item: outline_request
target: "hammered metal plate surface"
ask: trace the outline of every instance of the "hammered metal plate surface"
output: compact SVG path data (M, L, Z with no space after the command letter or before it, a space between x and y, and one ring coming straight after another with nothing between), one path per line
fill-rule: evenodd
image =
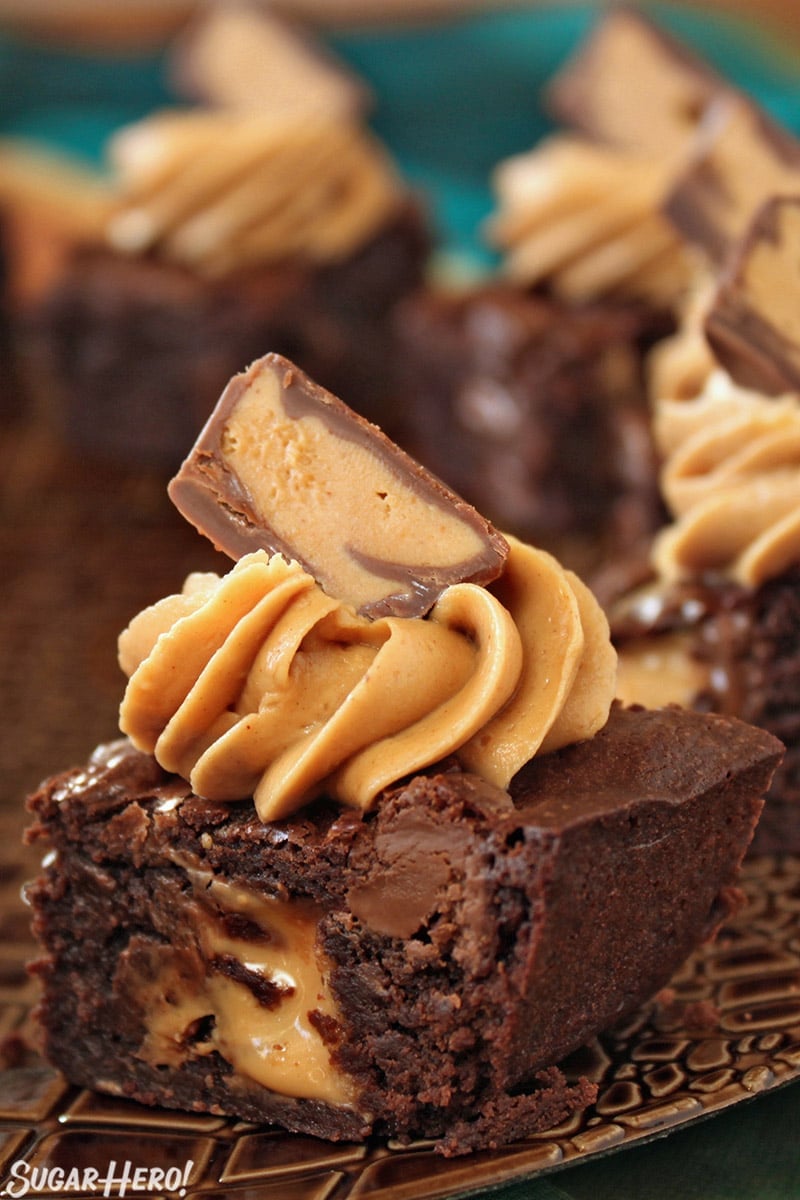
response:
M562 1126L500 1150L447 1161L422 1143L403 1147L376 1141L363 1145L333 1144L211 1116L150 1109L76 1088L24 1051L27 1015L35 994L23 966L32 951L19 885L37 864L15 847L19 814L6 811L0 822L2 860L0 904L0 1038L6 1049L7 1069L0 1074L0 1194L14 1195L24 1180L39 1195L133 1195L135 1191L208 1200L435 1200L487 1190L629 1146L719 1111L800 1076L800 859L755 859L746 869L747 908L711 944L696 953L654 1003L570 1059L568 1073L588 1075L600 1085L597 1104Z

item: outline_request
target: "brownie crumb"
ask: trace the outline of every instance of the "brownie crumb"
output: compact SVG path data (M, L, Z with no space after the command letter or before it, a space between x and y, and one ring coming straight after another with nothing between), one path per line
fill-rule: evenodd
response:
M572 1114L583 1110L595 1101L597 1096L597 1085L582 1077L571 1086L557 1066L538 1072L535 1078L537 1086L528 1093L500 1097L487 1103L475 1119L458 1121L433 1147L447 1158L483 1149L495 1149L512 1141L520 1140L560 1124Z

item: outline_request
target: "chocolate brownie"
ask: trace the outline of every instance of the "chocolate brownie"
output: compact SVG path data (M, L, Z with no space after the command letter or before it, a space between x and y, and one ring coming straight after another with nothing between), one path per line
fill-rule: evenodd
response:
M408 203L388 226L344 261L315 267L298 261L261 267L211 280L180 266L145 256L127 257L99 247L77 247L55 283L25 317L25 334L68 440L80 448L127 461L153 464L170 470L178 465L230 377L270 347L292 358L332 390L346 390L353 406L391 430L388 389L384 390L385 365L389 356L386 322L394 302L420 282L428 246L424 217L415 203Z
M44 954L34 968L44 988L39 1012L47 1055L72 1081L152 1104L234 1114L327 1138L359 1139L370 1133L434 1137L445 1154L498 1145L552 1125L593 1099L588 1081L567 1082L558 1060L655 994L699 940L710 936L737 904L736 876L781 747L773 737L731 719L670 709L655 712L614 707L608 724L594 738L533 759L503 792L448 763L391 787L367 816L320 799L290 819L262 823L250 803L212 804L124 741L98 750L88 765L49 780L29 802L37 821L28 835L54 848L29 893ZM317 1067L294 1065L286 1035L297 1020ZM283 1053L289 1069L276 1083L257 1081L267 1056L257 1046Z
M795 567L755 588L711 577L655 589L645 587L609 605L612 636L623 659L634 654L644 638L651 652L658 653L658 637L676 635L683 640L686 657L698 666L703 680L690 703L694 709L729 714L773 733L786 745L785 756L774 777L752 845L752 853L790 853L800 851L800 568Z
M568 565L582 569L599 561L612 547L619 552L650 534L663 519L642 372L642 355L653 339L669 329L669 319L640 303L601 302L577 306L497 282L459 293L424 291L400 304L396 321L407 430L405 437L417 457L501 528L553 551Z

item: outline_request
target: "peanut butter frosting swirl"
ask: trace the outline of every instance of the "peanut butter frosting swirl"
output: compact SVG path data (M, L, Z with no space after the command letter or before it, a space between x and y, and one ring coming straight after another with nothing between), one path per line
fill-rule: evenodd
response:
M705 573L720 574L747 586L758 586L800 560L800 399L792 393L774 400L736 386L722 369L712 373L702 394L693 401L664 400L656 404L655 435L666 457L662 475L662 491L676 519L656 537L651 558L661 577L670 580L689 579Z
M109 158L119 190L119 203L105 230L106 239L119 251L129 253L151 252L214 277L255 264L297 258L320 264L342 259L363 243L395 212L403 191L384 148L356 120L305 111L267 116L227 109L213 110L164 111L123 129L110 141Z
M487 237L505 255L504 270L510 278L526 286L547 282L555 294L572 301L583 301L603 296L640 297L671 304L687 285L693 268L682 241L659 211L674 174L674 164L668 156L656 159L564 134L551 136L532 150L502 162L492 177L498 208L487 224Z
M654 399L687 400L696 398L703 390L718 365L705 334L704 323L715 285L715 278L697 261L694 281L679 306L677 330L656 343L647 357L647 382L649 395Z
M505 574L488 588L466 582L446 588L427 618L364 618L349 606L329 597L297 563L259 551L243 556L227 575L191 575L180 592L139 613L119 639L120 664L129 678L120 713L120 726L140 749L153 753L163 767L188 779L196 793L222 802L252 796L261 819L282 818L323 792L345 804L367 810L385 786L454 754L464 767L502 788L532 755L592 736L605 723L614 692L616 661L604 615L586 587L547 554L512 540Z

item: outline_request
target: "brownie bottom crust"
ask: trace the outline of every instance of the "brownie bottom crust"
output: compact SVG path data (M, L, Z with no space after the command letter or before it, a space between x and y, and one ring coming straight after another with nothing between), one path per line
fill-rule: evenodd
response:
M42 955L32 967L44 987L38 1013L47 1057L73 1082L152 1104L235 1115L328 1139L430 1136L446 1154L499 1145L556 1124L594 1098L587 1080L568 1081L557 1065L562 1058L654 995L699 941L712 935L738 902L736 876L782 748L772 736L721 716L614 708L608 726L592 740L533 761L514 779L510 796L448 765L391 789L368 817L320 801L290 820L264 825L249 803L210 804L124 742L100 749L88 766L48 780L29 802L36 819L28 838L50 844L41 875L28 889Z

